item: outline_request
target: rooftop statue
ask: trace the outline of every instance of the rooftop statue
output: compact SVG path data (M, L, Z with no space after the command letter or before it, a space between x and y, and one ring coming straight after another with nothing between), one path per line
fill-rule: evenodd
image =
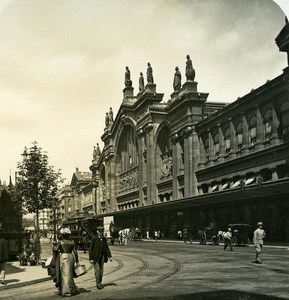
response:
M141 93L144 89L144 79L143 74L144 73L140 72L139 83L139 90Z
M128 66L126 66L125 76L125 80L124 82L126 87L130 86L128 87L132 86L132 82L130 78L130 71Z
M109 114L107 111L105 118L105 123L106 129L109 125Z
M148 85L150 83L154 83L153 76L153 70L150 63L148 61L147 66L147 81Z
M175 71L173 85L174 91L178 91L181 87L181 72L180 72L178 67L175 67Z
M113 112L112 107L110 107L109 114L109 122L112 123L113 121Z
M186 58L187 58L186 67L186 77L187 81L194 81L195 75L195 71L193 67L192 60L191 60L189 55L187 55Z

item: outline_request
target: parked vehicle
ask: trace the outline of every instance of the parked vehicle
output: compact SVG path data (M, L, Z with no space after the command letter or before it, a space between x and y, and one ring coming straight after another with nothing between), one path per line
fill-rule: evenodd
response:
M229 224L228 227L230 227L232 229L232 233L233 237L232 240L234 245L239 246L248 246L250 242L250 237L252 230L251 226L248 224Z

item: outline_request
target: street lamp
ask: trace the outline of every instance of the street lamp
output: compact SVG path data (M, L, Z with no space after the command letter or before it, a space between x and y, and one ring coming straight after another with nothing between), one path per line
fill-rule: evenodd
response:
M99 214L98 213L97 206L97 194L98 182L93 182L94 194L94 203L95 215Z

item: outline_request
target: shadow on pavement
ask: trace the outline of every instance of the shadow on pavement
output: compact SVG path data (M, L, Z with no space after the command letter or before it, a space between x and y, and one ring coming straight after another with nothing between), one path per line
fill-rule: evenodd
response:
M15 266L11 265L11 263L7 263L6 266L6 273L8 274L12 274L17 273L24 272L26 268L19 268Z
M227 290L223 291L206 292L200 293L195 293L179 295L170 296L162 297L152 297L148 296L139 298L134 298L134 300L143 300L147 299L152 300L221 300L275 300L280 300L284 298L282 298L271 296L257 294L238 291L230 290ZM104 300L112 300L108 298Z

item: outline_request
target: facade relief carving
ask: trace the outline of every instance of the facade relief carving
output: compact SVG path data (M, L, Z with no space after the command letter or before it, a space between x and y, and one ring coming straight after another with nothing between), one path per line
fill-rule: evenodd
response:
M136 167L120 175L119 185L120 187L120 191L118 192L125 192L138 188L139 183L138 180L139 172L138 167Z
M162 161L161 164L161 179L167 178L171 176L172 174L172 167L173 163L171 151L167 152L169 153L163 153L161 156Z

